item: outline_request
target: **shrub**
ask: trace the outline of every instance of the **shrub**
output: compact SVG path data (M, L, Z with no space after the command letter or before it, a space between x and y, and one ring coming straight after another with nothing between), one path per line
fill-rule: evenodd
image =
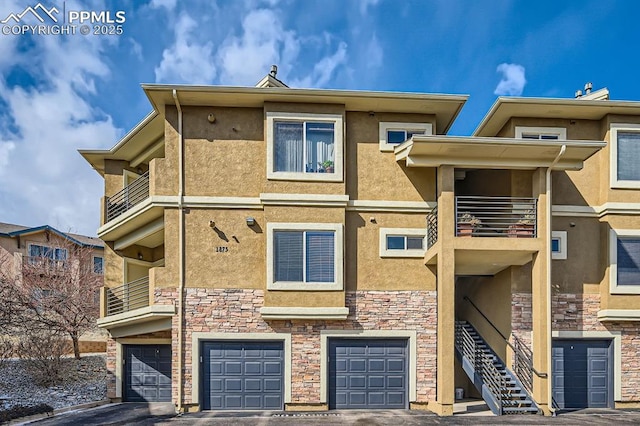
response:
M14 342L10 340L6 335L0 342L0 371L7 362L14 356L15 346Z
M66 371L65 362L63 356L70 351L70 343L61 334L48 330L44 331L32 331L28 332L21 337L17 347L17 355L21 359L26 370L36 384L43 386L47 386L59 383L64 379Z
M53 414L53 407L47 404L39 404L34 406L21 406L23 405L14 406L6 410L0 410L0 423L8 422L14 419L44 413Z

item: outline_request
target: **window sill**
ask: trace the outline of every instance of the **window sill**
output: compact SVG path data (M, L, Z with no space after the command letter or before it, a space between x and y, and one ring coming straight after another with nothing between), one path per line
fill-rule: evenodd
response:
M312 307L261 307L260 312L263 319L280 320L298 319L317 320L346 320L349 313L349 307Z
M274 282L272 283L268 283L267 288L268 290L287 291L343 291L342 283L315 283L293 282Z
M306 173L284 172L269 172L267 175L267 179L272 180L307 181L324 182L339 182L343 181L342 174L337 172L331 173Z

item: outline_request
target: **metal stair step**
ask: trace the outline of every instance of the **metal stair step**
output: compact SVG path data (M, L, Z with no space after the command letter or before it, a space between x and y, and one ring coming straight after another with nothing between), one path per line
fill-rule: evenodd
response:
M506 414L536 414L538 413L538 409L533 407L503 407L503 413Z

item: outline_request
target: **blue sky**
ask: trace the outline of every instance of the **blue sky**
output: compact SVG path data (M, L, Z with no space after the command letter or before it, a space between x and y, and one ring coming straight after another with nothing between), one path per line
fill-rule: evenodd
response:
M83 1L43 0L43 6L69 10L125 12L122 35L0 35L0 221L33 226L49 224L60 229L94 235L98 225L102 180L76 152L77 148L109 148L152 109L140 87L141 83L180 83L230 85L254 85L276 63L279 67L278 77L293 87L304 87L462 94L471 96L449 134L470 135L498 96L570 97L589 80L595 88L608 87L614 100L640 100L639 63L640 27L636 24L640 1L461 1L337 0L307 1L280 0L192 1L161 0ZM0 20L29 6L35 7L38 1L4 0L0 4ZM24 17L26 23L37 24L34 18Z

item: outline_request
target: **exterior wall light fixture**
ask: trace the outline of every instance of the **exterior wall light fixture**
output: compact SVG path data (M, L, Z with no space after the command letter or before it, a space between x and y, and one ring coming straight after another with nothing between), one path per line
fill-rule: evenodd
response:
M246 222L247 226L251 227L255 225L255 218L251 217L246 217Z

